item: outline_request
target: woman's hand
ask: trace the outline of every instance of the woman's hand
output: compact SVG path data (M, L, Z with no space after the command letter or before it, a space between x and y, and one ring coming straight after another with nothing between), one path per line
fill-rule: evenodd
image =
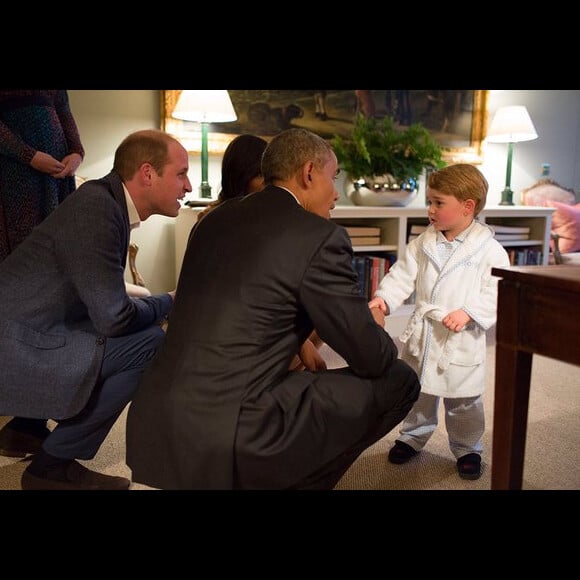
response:
M55 176L60 173L65 169L65 164L59 161L50 155L41 151L37 151L31 160L30 165L39 172Z
M53 175L53 177L58 178L62 178L74 175L82 162L82 157L77 153L72 153L62 158L63 169L59 172Z
M31 166L38 171L48 174L56 178L62 178L74 175L83 160L80 154L76 153L72 153L64 157L62 161L60 161L48 154L38 150L33 157L30 163Z

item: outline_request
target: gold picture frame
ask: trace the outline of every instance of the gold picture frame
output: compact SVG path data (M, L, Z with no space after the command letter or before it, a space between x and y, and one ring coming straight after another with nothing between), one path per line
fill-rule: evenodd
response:
M426 126L443 148L443 158L449 163L465 162L477 164L482 163L482 144L485 137L488 119L489 90L459 91L302 91L258 90L231 90L230 95L239 118L236 122L209 125L208 152L215 154L223 153L228 144L237 134L252 133L260 135L267 139L279 131L292 126L300 126L311 130L328 139L334 134L348 134L355 114L366 103L372 105L372 114L379 116L386 114L399 115L405 101L414 106L414 116L400 123L421 122ZM171 115L182 90L161 90L160 96L161 128L179 139L190 153L199 153L201 148L201 130L199 124L175 119ZM324 118L315 109L315 95L321 94L328 100L330 114Z

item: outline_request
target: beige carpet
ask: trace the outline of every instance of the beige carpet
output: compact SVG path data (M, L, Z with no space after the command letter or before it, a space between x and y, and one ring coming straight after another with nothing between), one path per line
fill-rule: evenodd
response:
M580 490L580 368L535 355L533 364L523 488L527 490ZM495 349L492 335L488 349L487 381L485 398L487 425L484 437L483 476L477 481L462 480L457 474L454 459L448 447L445 429L442 421L424 450L406 465L393 465L387 461L386 456L397 435L396 429L364 452L344 476L337 486L336 490L489 490L491 478L491 459ZM126 411L116 423L94 460L84 463L91 468L109 474L130 477L130 471L124 462ZM0 457L0 490L20 490L20 478L27 461ZM324 346L324 354L331 368L340 365L341 358ZM132 490L148 490L146 486L133 483ZM9 419L0 417L0 427Z

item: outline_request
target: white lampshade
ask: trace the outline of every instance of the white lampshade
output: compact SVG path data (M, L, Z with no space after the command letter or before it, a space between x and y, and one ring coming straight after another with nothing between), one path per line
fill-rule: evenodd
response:
M506 106L497 110L489 128L486 141L496 143L514 143L532 140L538 137L536 130L525 106Z
M210 123L227 122L231 122L236 120L237 116L227 90L183 90L180 95L173 111L172 116L178 119L189 121Z

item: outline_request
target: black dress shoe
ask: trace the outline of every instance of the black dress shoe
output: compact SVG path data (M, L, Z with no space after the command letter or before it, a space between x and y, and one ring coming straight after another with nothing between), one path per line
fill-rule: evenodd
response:
M419 453L409 445L401 441L396 440L394 445L389 452L388 457L389 462L396 464L402 464L407 462L413 457Z
M130 480L123 477L106 475L90 470L74 460L71 460L69 464L63 469L48 470L41 475L37 475L30 472L28 467L23 473L21 481L21 486L23 490L64 490L68 491L79 490L128 490L130 485Z
M471 453L461 457L457 461L457 467L459 475L462 479L473 480L479 479L481 475L481 456L476 453Z
M44 441L51 432L46 426L46 421L29 420L29 421L19 418L15 418L4 425L0 432L0 455L8 457L22 458L29 454L35 454L39 452Z

